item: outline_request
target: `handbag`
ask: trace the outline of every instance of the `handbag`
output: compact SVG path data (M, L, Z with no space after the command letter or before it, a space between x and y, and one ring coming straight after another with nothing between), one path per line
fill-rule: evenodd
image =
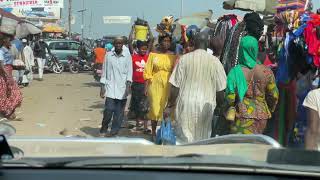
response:
M12 66L13 64L13 69L16 70L21 70L25 69L25 64L22 60L18 59L16 59L14 60Z
M156 136L156 144L161 145L175 145L176 143L176 136L173 129L172 130L171 121L170 119L164 120L166 119L164 119L161 124L160 129L158 129Z
M30 72L30 70L26 69L24 73L24 75L28 75Z

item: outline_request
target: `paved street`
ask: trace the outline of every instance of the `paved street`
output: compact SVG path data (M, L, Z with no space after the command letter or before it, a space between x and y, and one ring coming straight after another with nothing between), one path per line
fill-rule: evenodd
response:
M99 130L101 123L104 100L99 97L99 84L93 81L93 76L89 73L71 74L67 71L62 74L45 74L43 82L34 80L30 87L23 88L22 90L24 98L22 107L17 110L17 116L22 120L18 121L10 121L9 123L15 127L17 131L16 136L32 136L49 137L74 136L97 137L99 134ZM134 133L127 128L123 128L120 133L121 136L139 137L144 135L138 133Z

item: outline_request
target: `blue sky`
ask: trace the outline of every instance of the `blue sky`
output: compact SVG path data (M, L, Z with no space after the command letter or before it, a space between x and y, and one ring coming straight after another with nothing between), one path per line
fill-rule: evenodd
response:
M180 17L180 4L181 0L84 0L84 6L87 10L85 14L85 36L100 37L104 35L126 35L130 32L131 25L125 24L103 24L103 16L132 16L135 20L137 16L142 17L144 14L144 18L149 21L149 22L153 28L161 19L164 16L172 14L176 17ZM184 0L184 15L191 14L197 12L202 12L211 9L214 11L215 16L219 16L226 13L231 13L231 11L223 10L222 5L223 0ZM73 0L72 6L73 13L76 17L76 23L72 26L72 30L79 32L81 31L81 14L76 11L82 9L83 0ZM68 0L64 0L65 4L63 11L62 17L67 20L67 6ZM93 14L92 19L92 28L93 33L89 36L89 30L90 18L91 10ZM243 12L237 11L241 14Z
M131 25L103 24L103 16L132 16L134 20L137 16L142 17L143 15L145 19L148 20L152 27L159 23L162 17L168 15L173 15L176 17L180 17L180 4L181 0L84 0L84 6L87 10L85 14L85 36L100 37L104 35L126 35L130 32ZM243 15L245 12L224 10L222 7L223 0L184 0L183 15L189 15L193 13L206 11L211 8L214 12L214 18L218 17L224 14L233 13ZM81 14L77 12L79 10L83 8L83 0L73 0L72 7L73 14L76 16L76 23L72 27L72 31L81 32ZM62 12L62 17L65 21L67 18L67 6L68 0L64 0L65 6ZM314 9L320 8L320 0L313 0L314 5ZM89 34L89 27L91 16L92 11L92 19L91 23L92 34Z

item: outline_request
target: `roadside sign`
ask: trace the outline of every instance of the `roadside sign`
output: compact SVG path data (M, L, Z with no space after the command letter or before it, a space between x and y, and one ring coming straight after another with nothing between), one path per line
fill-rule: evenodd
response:
M131 22L131 16L103 16L103 20L104 24L130 24Z

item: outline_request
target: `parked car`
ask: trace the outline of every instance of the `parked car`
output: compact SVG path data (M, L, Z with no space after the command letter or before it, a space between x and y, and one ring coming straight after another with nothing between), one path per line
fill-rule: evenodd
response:
M53 54L63 63L65 67L68 67L68 57L71 56L78 57L78 50L80 46L80 43L76 41L70 40L62 40L59 39L55 40L47 40L45 41L48 45L52 53ZM88 53L89 56L90 52L90 48L87 47Z

